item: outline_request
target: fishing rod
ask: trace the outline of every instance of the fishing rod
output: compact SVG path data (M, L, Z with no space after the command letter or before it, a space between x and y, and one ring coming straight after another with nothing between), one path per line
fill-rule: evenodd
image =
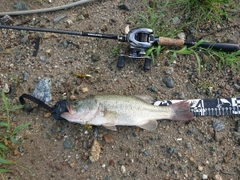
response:
M145 56L146 50L155 44L166 46L176 46L181 47L185 45L189 47L193 46L198 42L187 42L181 39L176 39L164 37L155 37L152 29L148 28L137 28L130 30L127 34L123 35L105 34L90 32L84 32L65 30L54 29L42 28L30 27L18 26L0 25L0 29L7 29L22 30L31 31L44 32L64 34L80 36L111 39L117 40L121 42L128 42L130 46L130 54L128 55L124 54L120 54L118 58L117 67L122 68L125 64L125 57L135 59L145 59L144 68L146 70L150 70L151 60L150 56ZM238 44L226 43L201 42L203 43L198 44L199 47L206 48L228 52L232 52L237 51L240 49Z

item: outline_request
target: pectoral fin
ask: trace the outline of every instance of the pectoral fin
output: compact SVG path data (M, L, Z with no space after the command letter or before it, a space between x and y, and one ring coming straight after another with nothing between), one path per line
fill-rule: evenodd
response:
M155 130L157 128L158 124L156 120L150 120L146 123L138 126L146 130Z
M115 124L116 121L119 115L119 114L113 111L108 111L106 110L102 113L104 113L103 115L103 119L104 117L107 121L107 123L102 124L105 128L115 131L117 131Z

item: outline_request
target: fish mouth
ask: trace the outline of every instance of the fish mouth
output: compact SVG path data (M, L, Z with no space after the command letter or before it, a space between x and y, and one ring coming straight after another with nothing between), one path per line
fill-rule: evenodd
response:
M74 115L76 113L75 109L74 111L71 105L68 105L66 106L70 115Z

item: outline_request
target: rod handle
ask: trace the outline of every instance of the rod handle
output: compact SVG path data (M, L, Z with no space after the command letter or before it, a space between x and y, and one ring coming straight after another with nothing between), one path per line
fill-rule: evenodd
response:
M159 44L165 46L183 46L184 44L184 40L180 39L176 39L164 37L159 37Z
M239 46L238 44L224 43L214 43L204 42L199 45L201 47L215 49L215 50L219 50L227 52L232 52L237 51L239 50Z

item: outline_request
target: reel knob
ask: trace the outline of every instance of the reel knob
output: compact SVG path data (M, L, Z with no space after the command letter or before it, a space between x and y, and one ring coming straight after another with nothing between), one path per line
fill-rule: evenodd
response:
M145 70L150 70L151 63L151 59L149 58L145 58L144 69Z
M125 64L124 60L124 56L119 55L121 56L118 57L117 66L119 68L123 68Z

